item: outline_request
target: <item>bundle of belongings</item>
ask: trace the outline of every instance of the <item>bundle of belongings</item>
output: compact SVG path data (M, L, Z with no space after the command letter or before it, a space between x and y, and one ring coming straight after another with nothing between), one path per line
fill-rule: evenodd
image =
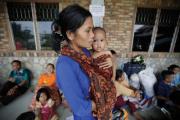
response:
M123 69L124 71L127 75L129 79L129 82L130 86L131 86L137 90L141 91L141 100L135 100L130 97L126 97L123 99L127 99L135 104L136 104L137 108L143 108L148 107L151 103L154 95L154 91L153 87L157 80L154 74L154 72L152 68L150 67L146 67L145 62L144 64L144 59L142 55L138 55L134 57L133 57L130 62L125 63Z
M142 70L146 68L146 65L144 63L144 59L142 55L138 55L134 57L133 57L130 62L125 63L123 69L123 70L127 75L129 79L131 75L135 73L138 73Z

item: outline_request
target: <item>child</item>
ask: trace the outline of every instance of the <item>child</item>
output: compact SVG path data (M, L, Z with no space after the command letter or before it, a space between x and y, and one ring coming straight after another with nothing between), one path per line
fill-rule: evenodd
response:
M56 114L54 109L56 109L52 106L54 106L54 102L50 97L49 90L46 88L40 88L37 93L36 98L36 102L37 100L35 107L36 119L34 120L58 120L58 118Z
M165 69L162 73L162 78L163 80L156 84L155 87L155 91L157 99L157 103L159 107L163 107L163 106L166 102L166 101L170 100L168 98L170 94L170 93L172 90L171 83L173 79L174 75L174 72L166 70Z
M55 101L55 105L58 106L60 105L62 100L61 101L61 96L57 87L56 86L56 79L55 68L54 64L48 63L46 66L45 72L40 75L37 86L35 88L34 95L32 99L32 101L29 107L32 111L34 109L35 103L36 102L35 98L38 90L43 87L47 87L51 90L50 92L51 98Z
M55 68L54 64L50 63L49 62L46 66L45 72L40 75L38 82L38 86L42 87L43 86L56 87L56 81Z
M132 88L129 84L127 80L125 80L124 72L121 70L117 70L116 73L116 77L114 83L116 88L118 99L117 97L117 101L115 105L116 108L122 107L123 105L127 103L131 109L132 112L135 112L137 108L139 103L138 103L140 99L140 93L139 91Z
M113 69L111 66L110 68L106 67L102 69L102 68L98 66L102 65L101 63L108 59L111 60L112 60L112 56L110 51L105 50L107 42L106 39L106 33L104 29L100 27L96 27L93 29L94 35L94 40L92 45L93 51L93 55L92 53L94 67L96 72L104 77L105 78L101 78L101 81L96 81L97 84L99 84L99 86L94 86L104 92L98 92L97 90L92 93L92 95L96 95L95 97L100 98L100 96L104 96L104 100L102 99L98 99L104 104L98 104L99 101L95 100L97 111L97 117L101 111L103 111L103 107L106 108L108 108L109 118L113 117L112 116L112 109L113 109L116 98L116 92L115 87L112 80L113 74ZM109 119L107 118L99 117L98 119ZM99 107L102 108L102 109L98 109ZM93 99L94 97L94 96L92 97Z

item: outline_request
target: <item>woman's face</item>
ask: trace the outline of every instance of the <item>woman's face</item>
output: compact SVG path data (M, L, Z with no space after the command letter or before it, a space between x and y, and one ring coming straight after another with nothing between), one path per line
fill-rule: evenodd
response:
M53 69L52 65L48 65L47 68L46 68L48 73L53 73L54 71L54 67Z
M77 29L75 33L71 33L71 34L68 38L70 39L71 45L73 48L74 49L79 52L83 51L82 50L82 48L88 48L92 46L93 39L94 35L92 30L93 28L93 24L92 17L88 17L85 21L83 25L78 29Z
M43 104L44 103L47 101L47 95L45 93L41 93L39 98L39 102Z

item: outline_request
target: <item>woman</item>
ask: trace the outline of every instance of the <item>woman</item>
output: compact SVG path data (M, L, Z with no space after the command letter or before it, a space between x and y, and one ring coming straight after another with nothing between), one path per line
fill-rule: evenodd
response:
M60 13L58 18L53 25L59 25L54 27L54 33L56 46L55 49L56 51L60 50L60 43L65 40L68 43L61 50L62 55L58 58L56 66L57 66L56 71L57 83L59 87L62 91L69 105L72 110L75 120L93 120L95 119L92 114L92 111L97 111L97 118L101 120L106 120L110 119L109 113L106 114L110 107L114 105L114 103L112 99L114 95L111 95L113 89L109 88L107 93L111 93L106 96L101 95L102 91L98 85L100 85L96 82L101 80L99 79L105 79L104 77L99 75L98 71L94 71L93 67L92 60L90 53L86 48L90 48L92 45L94 35L92 30L93 26L92 16L90 12L83 8L77 5L72 5L67 7ZM99 65L104 68L112 67L112 62L110 65L108 60ZM60 28L60 30L56 31L56 28ZM90 97L90 92L93 94ZM93 100L90 98L94 98Z

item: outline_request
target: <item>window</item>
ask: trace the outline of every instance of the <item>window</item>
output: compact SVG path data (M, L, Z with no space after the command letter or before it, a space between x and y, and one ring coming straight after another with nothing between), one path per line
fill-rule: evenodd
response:
M4 34L3 36L4 32L2 29L2 28L0 28L0 41L4 38Z
M170 47L175 29L177 22L179 14L179 11L175 10L170 10L162 9L161 12L159 22L158 30L157 34L156 41L154 49L155 52L169 52Z
M179 27L179 31L177 39L174 50L174 52L180 52L180 29Z
M159 8L160 14L157 14L157 10L159 9L148 8L138 8L137 10L136 19L134 27L134 35L133 46L132 50L135 51L147 51L149 50L149 46L154 46L153 51L156 52L169 52L170 50L171 43L175 41L172 41L175 33L175 29L177 26L178 18L180 14L180 10L161 9L160 10ZM155 24L155 21L160 21L156 23L158 24ZM178 41L177 39L176 45L177 46ZM175 48L174 50L178 49L175 46ZM151 41L156 41L154 42Z
M59 11L58 3L28 3L12 2L8 2L7 5L8 12L14 38L15 46L16 46L16 50L34 50L37 48L41 49L42 50L50 50L52 49L51 27L52 22L53 22L57 15ZM36 14L32 14L32 10L36 11ZM31 6L33 5L31 4L35 5L35 8ZM36 29L37 33L33 33ZM35 43L35 40L40 41ZM37 20L34 19L37 18ZM40 43L40 45L37 44ZM35 24L37 25L32 25Z
M137 14L135 23L134 28L134 38L133 51L148 51L152 35L153 27L155 23L156 13L157 10L155 9L150 9L138 8L137 10Z
M13 33L15 45L16 46L16 50L35 50L35 42L33 30L32 14L31 9L31 4L29 3L8 3L7 5L9 17Z
M45 3L36 3L36 8L37 20L40 39L41 47L42 50L51 50L52 48L52 41L51 34L52 34L51 30L51 26L52 22L56 17L58 13L58 4L52 3L47 4Z

